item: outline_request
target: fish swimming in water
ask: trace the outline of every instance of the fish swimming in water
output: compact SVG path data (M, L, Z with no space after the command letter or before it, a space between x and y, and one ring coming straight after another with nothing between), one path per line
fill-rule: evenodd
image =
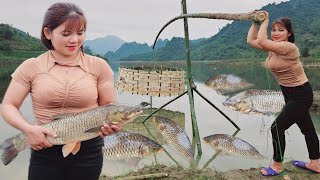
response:
M157 130L163 137L168 144L179 151L183 156L189 158L187 159L191 160L194 158L194 151L193 151L191 143L187 135L181 127L174 121L167 118L158 116L154 116L152 120L157 126Z
M285 104L284 98L282 92L280 91L272 90L251 89L244 91L237 94L227 99L222 103L233 110L238 111L244 113L259 113L267 115L276 114L280 112Z
M213 135L207 136L203 138L203 141L208 144L214 149L217 151L217 150L221 150L221 151L231 155L256 159L261 159L266 158L260 154L256 148L251 145L247 142L239 138L231 136L232 135L222 134L215 134Z
M141 106L119 105L107 105L94 108L81 112L73 114L61 115L56 115L52 117L52 121L48 123L41 125L44 127L55 133L58 137L48 137L49 142L54 145L64 145L62 149L62 153L64 157L65 157L71 153L74 155L79 151L81 146L80 142L94 138L99 136L100 128L105 124L112 124L121 126L130 122L140 114L143 112ZM17 156L19 152L25 149L30 146L26 136L23 132L17 135L6 140L0 145L0 149L4 150L2 154L2 161L4 165L8 164Z
M125 132L121 133L116 133L112 135L104 137L104 145L102 149L103 154L105 159L118 160L130 158L134 159L132 161L136 161L134 165L136 165L141 159L149 156L153 154L161 153L164 150L162 146L156 142L151 139L147 137L137 133L127 132ZM138 158L136 159L133 158Z
M205 81L205 84L210 87L217 91L218 93L223 94L223 93L239 91L240 90L249 88L253 86L253 84L249 83L245 80L238 76L233 74L220 74Z

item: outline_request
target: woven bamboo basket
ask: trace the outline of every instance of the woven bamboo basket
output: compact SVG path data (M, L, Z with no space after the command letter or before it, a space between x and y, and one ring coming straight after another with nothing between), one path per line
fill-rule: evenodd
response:
M153 96L176 96L181 94L185 92L185 81L184 79L185 71L181 69L166 68L161 66L159 67L145 67L132 67L131 68L125 67L119 67L118 71L117 86L117 90L120 92L125 92L135 94Z

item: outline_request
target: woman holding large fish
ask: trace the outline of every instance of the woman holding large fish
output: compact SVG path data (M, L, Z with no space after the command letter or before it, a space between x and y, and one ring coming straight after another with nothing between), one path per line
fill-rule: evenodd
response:
M26 139L32 149L30 162L28 180L40 179L65 180L75 179L80 180L91 180L98 179L101 171L103 159L102 153L103 139L100 137L95 137L98 133L103 137L119 131L121 127L117 125L102 125L95 130L100 132L90 134L95 138L81 143L81 149L79 142L71 143L62 150L67 151L64 158L61 152L62 145L54 146L48 139L59 138L59 133L49 130L49 126L41 126L46 124L65 117L69 118L71 123L78 117L70 115L101 106L111 104L115 102L115 98L113 72L105 60L100 58L88 55L83 52L83 45L87 23L83 11L75 5L71 3L55 3L47 11L45 15L41 31L41 41L49 50L37 57L26 60L20 65L12 75L12 80L3 99L1 110L2 116L9 124L23 132L22 137L26 136ZM21 114L19 108L29 92L32 98L33 110L36 118L35 125L29 124ZM95 112L94 110L77 115L85 117ZM61 127L70 127L70 124L56 123ZM5 157L11 153L6 151L3 156L6 158L15 158L16 154L11 157ZM59 116L51 117L56 114L60 114ZM4 148L10 145L2 145ZM76 123L71 126L77 126ZM73 153L68 156L71 151Z
M293 27L290 18L284 17L278 19L273 22L271 28L271 40L268 39L267 30L269 22L269 16L268 12L264 11L266 17L258 30L258 22L254 22L249 30L247 38L248 44L257 49L266 51L268 52L268 56L265 62L265 67L273 73L281 88L286 104L271 126L274 153L273 156L273 162L269 167L261 169L261 173L266 176L271 176L280 175L283 171L283 159L285 148L285 132L292 124L297 124L301 131L304 135L308 150L310 162L305 162L296 160L291 162L296 166L310 171L316 173L320 173L320 166L319 159L320 155L319 150L319 142L312 120L308 111L313 101L313 95L312 88L305 73L302 65L299 59L299 49L294 43L294 36Z

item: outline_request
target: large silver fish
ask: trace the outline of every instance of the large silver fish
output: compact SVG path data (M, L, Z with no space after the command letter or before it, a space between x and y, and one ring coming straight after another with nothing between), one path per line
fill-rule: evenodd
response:
M271 90L250 89L239 93L227 99L223 102L223 105L227 106L233 110L245 113L258 113L270 115L271 114L275 114L281 111L281 110L285 104L284 98L281 91Z
M251 145L247 142L239 138L231 136L232 135L222 134L215 134L203 138L204 142L208 144L217 151L218 150L220 150L228 154L236 156L246 157L256 159L261 159L266 158L260 154L256 148Z
M116 105L107 105L98 107L85 111L73 114L63 115L57 115L52 117L53 121L42 125L44 127L55 133L58 137L48 137L49 142L54 145L64 145L62 149L63 156L66 157L69 153L76 154L80 149L80 142L91 139L97 137L99 132L102 125L106 124L110 124L123 125L132 121L137 116L142 113L142 106ZM19 152L25 149L30 146L26 136L23 132L17 135L6 140L0 145L0 149L4 150L2 156L2 160L3 164L7 165L17 156Z
M186 157L190 160L192 160L194 156L194 151L193 151L191 143L187 135L181 127L174 121L167 118L158 116L154 116L153 118L153 122L157 125L157 130L163 137L166 142L171 146L179 151L182 155Z
M117 160L129 158L144 158L153 154L159 153L163 152L163 147L156 142L149 138L137 133L125 132L123 133L118 133L108 136L107 135L104 139L104 145L102 149L104 156L104 158L108 159Z
M233 74L220 74L205 81L205 84L210 87L214 89L219 93L224 93L238 91L242 89L246 89L251 87L254 85L250 83L238 76Z

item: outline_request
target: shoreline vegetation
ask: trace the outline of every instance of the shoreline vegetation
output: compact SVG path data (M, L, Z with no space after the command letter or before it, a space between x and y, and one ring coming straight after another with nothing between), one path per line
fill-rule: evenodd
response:
M234 169L223 172L216 171L208 168L203 170L197 169L184 169L183 167L175 166L166 166L158 164L144 167L135 171L130 172L124 175L116 176L112 177L102 174L98 180L126 180L147 179L151 179L180 180L180 179L187 180L236 180L240 179L243 180L262 179L275 180L284 179L301 180L299 179L308 180L313 180L318 178L319 174L313 174L310 172L296 167L289 162L284 163L285 172L286 176L280 176L268 177L260 175L260 169L263 167L258 167L247 169Z

